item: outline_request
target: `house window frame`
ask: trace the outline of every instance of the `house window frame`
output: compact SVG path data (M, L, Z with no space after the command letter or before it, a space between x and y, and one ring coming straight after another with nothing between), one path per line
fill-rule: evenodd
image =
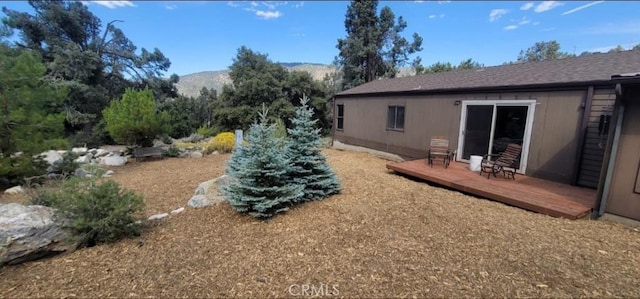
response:
M388 104L386 129L392 131L404 132L406 115L406 109L405 105L389 105ZM402 126L401 128L398 128L398 108L402 108L403 111ZM394 117L393 126L389 126L390 122L389 115L390 109L391 109L393 108L395 109L394 113Z
M336 130L339 131L343 131L344 129L344 104L337 104L336 107Z

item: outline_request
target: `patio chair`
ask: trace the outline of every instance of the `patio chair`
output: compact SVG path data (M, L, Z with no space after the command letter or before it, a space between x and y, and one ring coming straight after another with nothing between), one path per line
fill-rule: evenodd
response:
M507 145L506 150L500 154L490 154L484 155L481 164L481 168L480 175L486 172L489 179L492 174L495 178L497 173L502 172L504 177L515 180L515 174L522 148L521 145L511 143Z
M449 141L446 137L442 136L436 136L431 139L427 160L429 165L433 168L433 161L436 159L442 159L444 167L446 168L449 166L451 157L451 152L449 148Z

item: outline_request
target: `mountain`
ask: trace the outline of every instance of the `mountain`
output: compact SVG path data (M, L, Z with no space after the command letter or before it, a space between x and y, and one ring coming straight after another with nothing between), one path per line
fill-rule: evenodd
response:
M203 86L209 89L213 88L220 93L224 84L232 84L231 80L229 76L229 70L206 71L180 76L180 80L176 85L179 94L187 96L198 97ZM326 74L330 74L337 70L335 66L316 63L309 63L292 62L288 63L279 63L288 70L307 71L316 80L323 80ZM401 77L413 75L413 69L409 67L401 69L397 77Z
M232 84L231 80L229 76L229 70L206 71L180 76L180 80L176 85L179 94L196 97L200 94L200 90L204 87L208 89L214 88L220 93L224 84ZM290 63L279 63L290 71L296 70L309 72L315 80L322 80L326 74L334 72L336 68L334 66L315 63L303 63L294 62Z

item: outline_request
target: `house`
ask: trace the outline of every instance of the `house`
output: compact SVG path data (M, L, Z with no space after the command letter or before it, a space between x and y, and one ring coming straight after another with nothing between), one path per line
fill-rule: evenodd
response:
M594 54L549 61L522 63L475 69L373 81L339 93L334 97L334 140L398 154L407 158L425 158L431 136L448 136L457 161L469 162L470 156L501 152L510 142L523 145L517 173L561 183L597 189L598 195L595 216L610 213L640 221L640 131L640 51L625 51L616 53Z

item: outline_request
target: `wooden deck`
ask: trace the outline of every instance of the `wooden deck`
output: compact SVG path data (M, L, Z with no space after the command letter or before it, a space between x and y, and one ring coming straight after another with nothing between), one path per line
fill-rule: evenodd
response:
M387 164L387 168L396 172L457 190L466 193L504 203L517 207L556 217L562 217L570 219L578 219L588 215L595 204L596 190L572 186L516 174L516 180L506 179L499 173L497 178L492 176L488 180L485 172L481 177L478 172L469 171L468 164L459 162L452 162L446 170L441 163L434 163L433 167L428 166L424 159L396 163Z

